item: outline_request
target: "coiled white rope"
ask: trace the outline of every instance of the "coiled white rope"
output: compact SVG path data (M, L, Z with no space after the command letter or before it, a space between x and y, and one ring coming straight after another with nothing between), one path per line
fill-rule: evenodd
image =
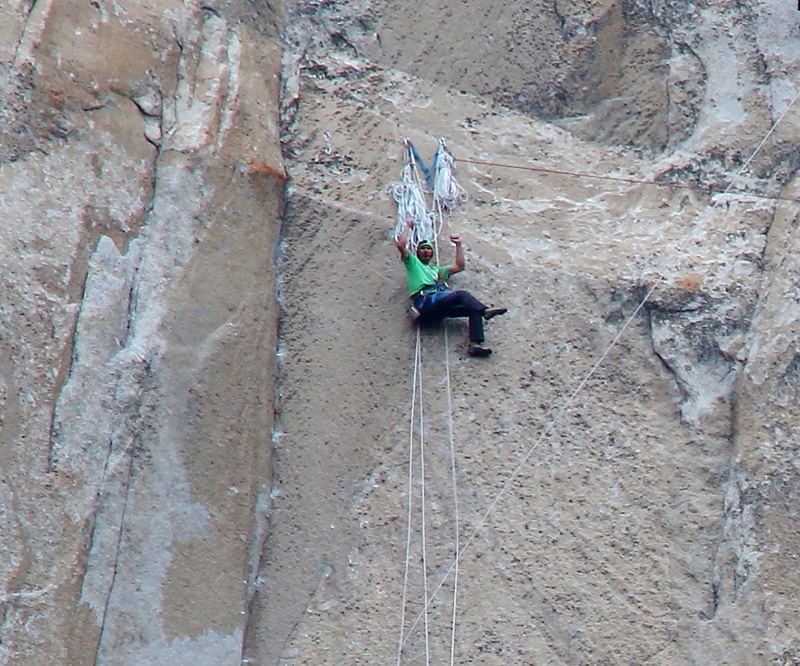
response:
M409 236L407 244L411 251L415 251L418 244L424 239L433 242L436 237L436 231L433 214L429 212L425 197L425 189L411 142L405 139L404 163L400 181L389 184L389 189L397 204L396 221L394 233L394 239L399 238L405 227L407 221L413 220L414 224Z
M452 153L448 150L444 138L440 138L434 162L434 182L433 195L434 203L447 211L452 211L460 204L466 203L468 199L466 191L457 181L455 177L455 163Z

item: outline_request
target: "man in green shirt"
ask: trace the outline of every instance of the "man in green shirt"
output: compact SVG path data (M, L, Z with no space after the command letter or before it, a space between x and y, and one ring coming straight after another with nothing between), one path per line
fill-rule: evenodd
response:
M468 292L463 290L451 290L445 283L451 276L464 270L465 260L460 236L451 234L450 239L455 245L455 262L449 266L440 266L430 263L434 253L433 244L425 239L417 245L416 253L411 253L406 246L413 221L409 220L396 240L396 245L406 269L409 294L414 306L419 313L419 321L425 323L433 323L449 317L468 317L469 345L468 352L470 356L485 357L491 354L492 350L484 345L483 321L508 312L506 308L489 308Z

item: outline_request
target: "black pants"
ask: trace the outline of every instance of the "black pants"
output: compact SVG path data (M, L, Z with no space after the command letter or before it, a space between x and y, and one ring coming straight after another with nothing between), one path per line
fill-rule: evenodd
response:
M469 321L468 325L470 342L477 343L484 343L483 318L483 313L487 306L468 292L463 290L442 291L424 295L416 293L413 297L413 301L421 316L421 323L436 323L445 318L452 318L467 317Z

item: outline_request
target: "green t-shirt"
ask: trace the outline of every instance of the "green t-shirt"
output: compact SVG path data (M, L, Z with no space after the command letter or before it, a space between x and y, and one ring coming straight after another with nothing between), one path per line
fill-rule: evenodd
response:
M441 281L446 281L450 275L450 266L424 265L415 254L409 253L407 257L402 260L405 265L409 291L409 295L413 295L426 286L434 285Z

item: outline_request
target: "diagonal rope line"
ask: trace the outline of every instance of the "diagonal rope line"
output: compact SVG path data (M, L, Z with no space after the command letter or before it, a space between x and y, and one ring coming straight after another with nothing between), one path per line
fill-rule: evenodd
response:
M750 157L743 165L739 171L722 194L727 194L739 178L750 163L755 157L771 135L789 111L800 96L800 89L781 115L774 123L770 129L756 148Z
M591 369L585 376L555 416L548 424L538 439L528 450L520 462L507 479L483 515L481 519L450 566L443 575L439 583L427 600L426 607L431 603L450 575L455 571L457 564L476 537L480 530L486 523L490 515L495 509L500 500L504 496L531 456L541 443L551 432L563 415L572 404L585 385L608 355L660 283L658 280L650 289L609 345ZM421 612L410 627L408 634L412 632L422 616Z
M456 570L458 563L494 510L502 497L544 439L551 433L555 426L591 377L616 344L630 324L645 304L657 287L664 281L663 273L655 282L607 348L555 416L548 424L538 439L529 449L518 465L509 476L473 531L436 587L426 603L426 607L431 603L449 576ZM800 90L781 115L775 122L722 194L727 193L749 164L760 150L791 108L800 97ZM409 634L413 631L420 619L421 613L414 621L409 629ZM717 206L717 201L711 207Z

